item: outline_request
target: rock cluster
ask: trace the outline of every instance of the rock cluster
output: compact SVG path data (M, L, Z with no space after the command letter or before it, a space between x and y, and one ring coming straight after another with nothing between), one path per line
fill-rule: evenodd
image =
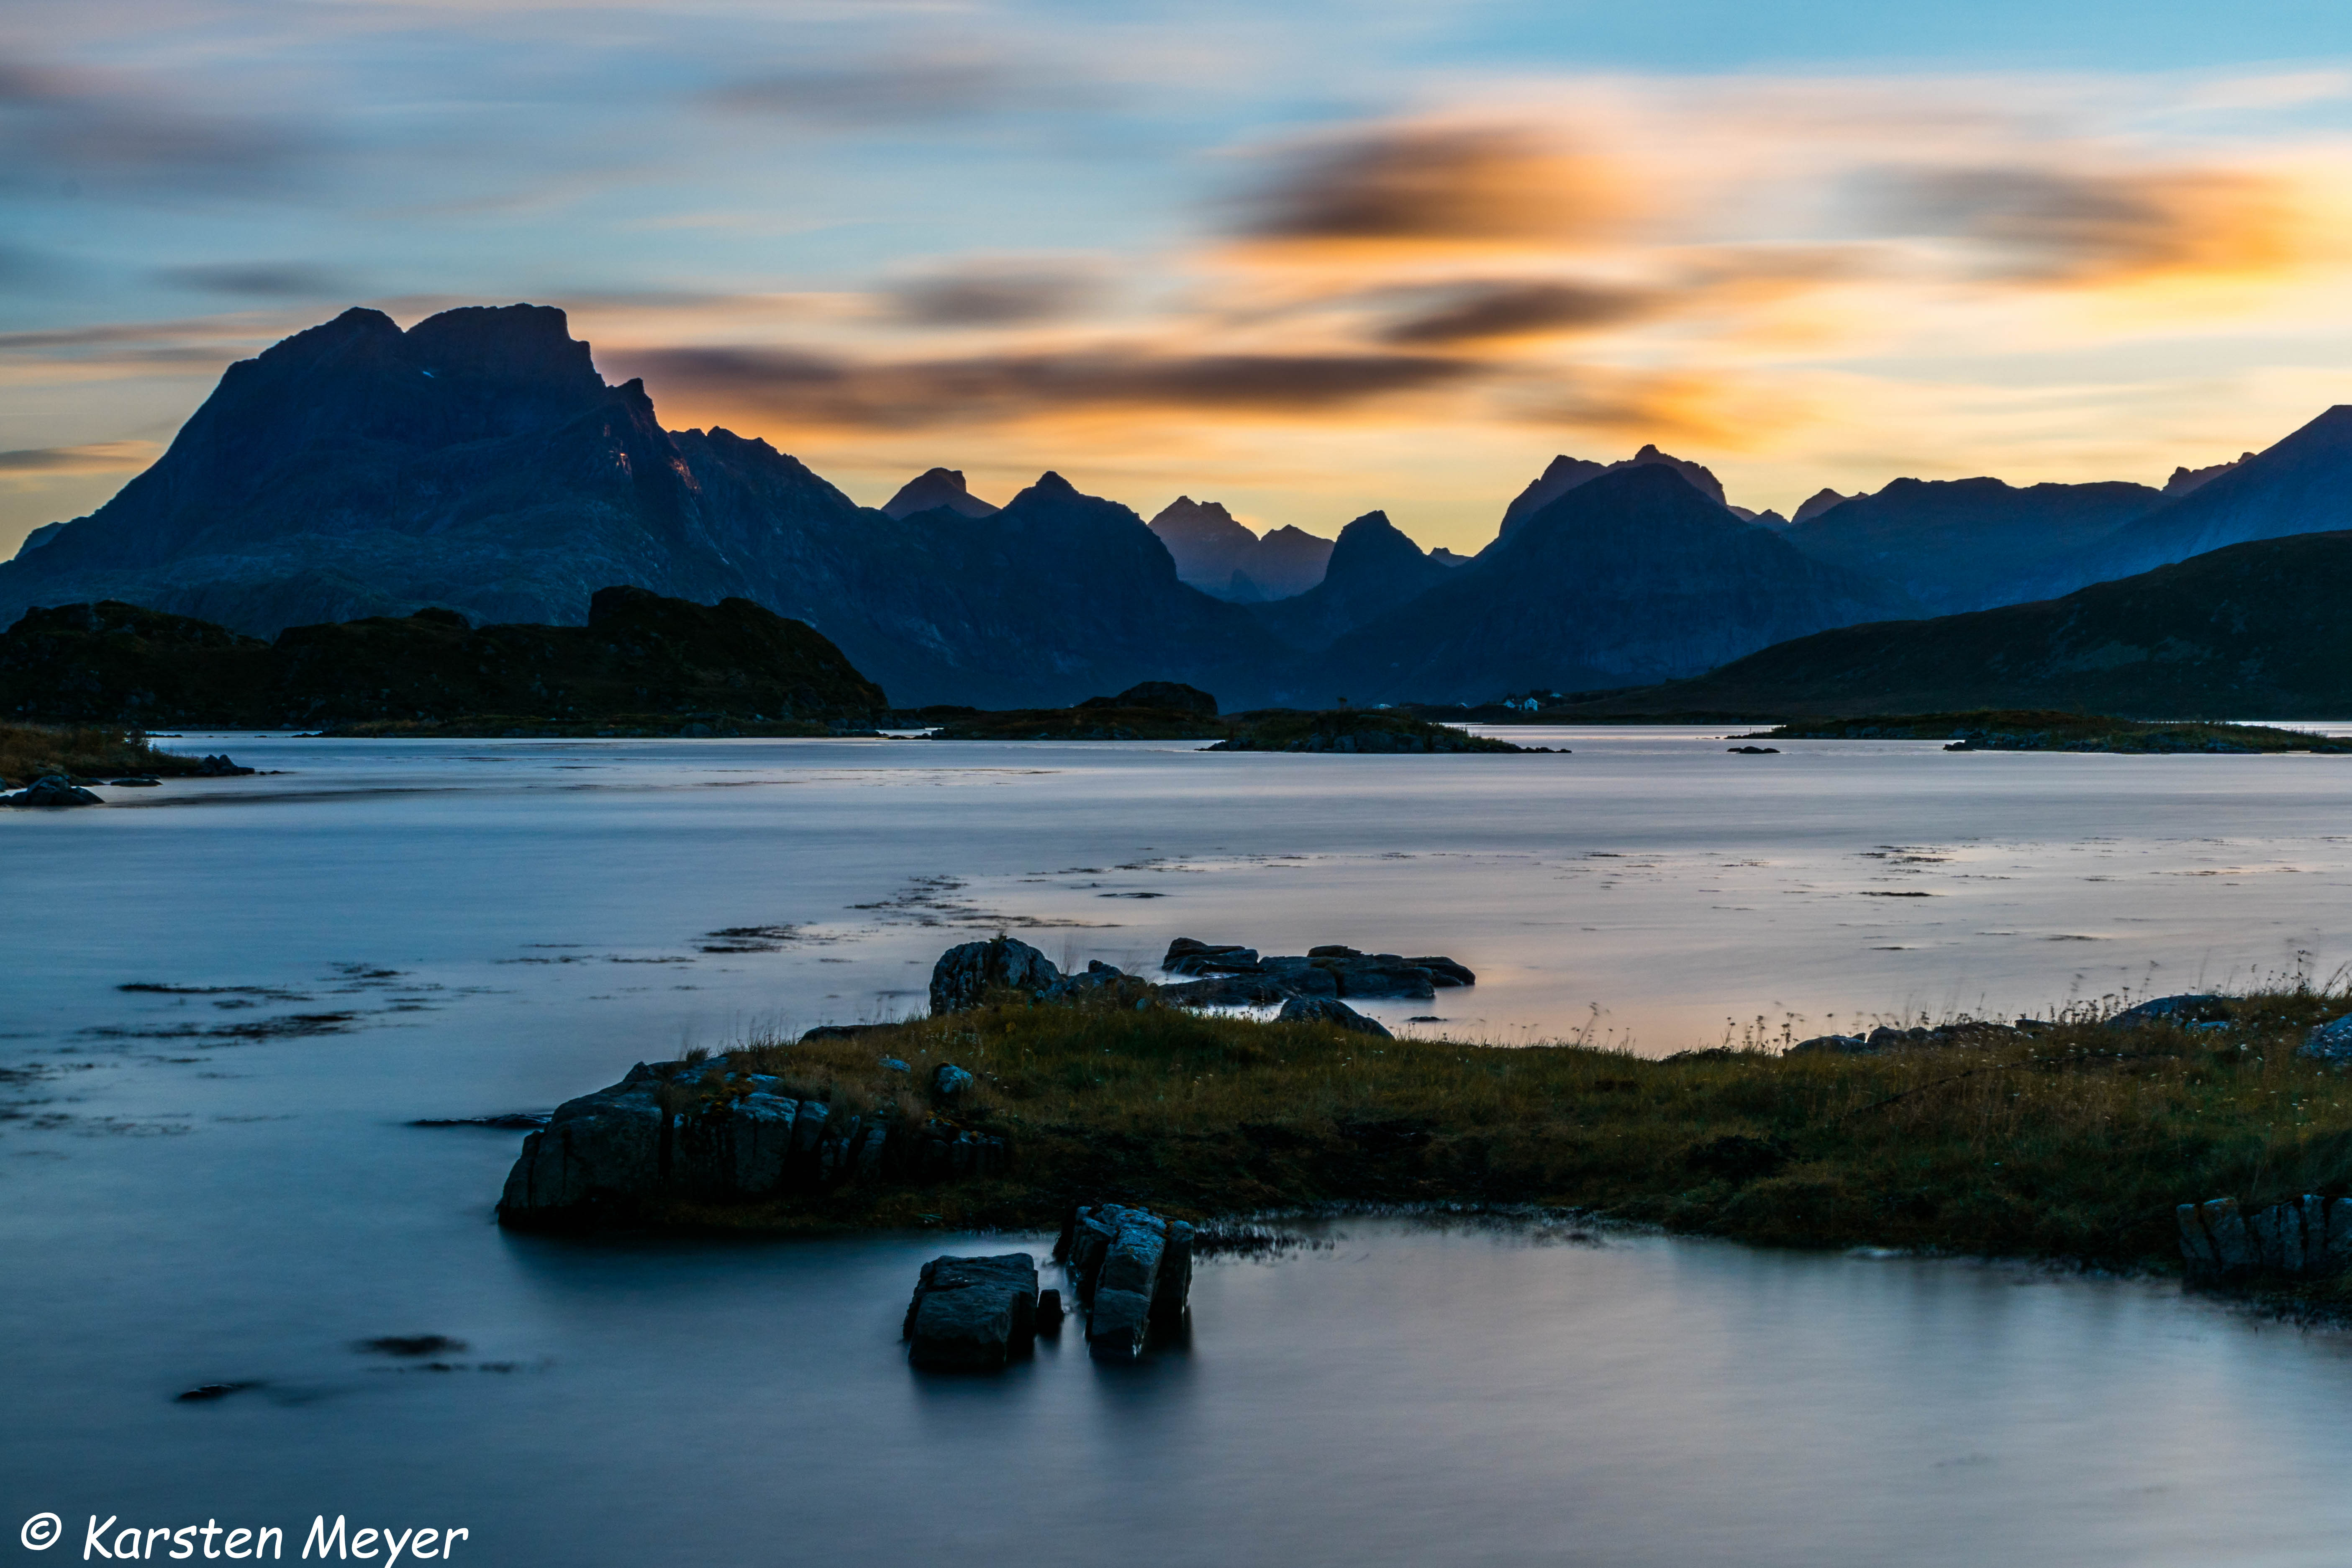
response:
M1339 998L1429 998L1440 988L1475 984L1475 973L1449 957L1367 953L1341 945L1317 946L1302 956L1261 956L1255 949L1180 938L1171 942L1161 967L1186 979L1158 986L1096 960L1086 972L1066 975L1036 949L1014 938L1002 936L950 949L936 963L929 989L934 1016L982 1006L991 995L1021 994L1044 1003L1102 1001L1138 1005L1285 1006L1294 1001L1329 1002L1330 1008L1283 1014L1286 1018L1314 1017L1371 1032L1381 1026L1338 1003Z
M905 1317L901 1337L908 1343L908 1360L917 1366L945 1370L994 1370L1029 1348L1038 1325L1039 1284L1035 1260L1026 1252L981 1258L942 1256L924 1265Z
M236 764L226 753L204 755L194 772L197 776L212 777L252 775L257 772L255 768Z
M560 1106L544 1128L527 1135L498 1209L505 1223L545 1222L595 1208L658 1200L741 1201L886 1180L928 1183L995 1175L1010 1167L1010 1152L1004 1139L963 1128L940 1116L917 1121L883 1110L837 1114L825 1100L793 1096L774 1076L739 1070L723 1056L698 1064L636 1065L621 1082Z
M103 804L100 797L62 775L47 775L36 781L22 791L0 796L0 805L32 808L59 808Z
M1864 1034L1820 1036L1802 1040L1789 1048L1785 1055L1874 1055L1893 1050L2002 1044L2029 1037L2030 1029L1982 1021L1965 1021L1934 1027L1877 1027Z
M2178 1205L2176 1212L2181 1249L2190 1279L2227 1282L2265 1273L2307 1276L2334 1275L2352 1267L2352 1198L2327 1199L2316 1194L2308 1194L2243 1215L2235 1197Z
M1153 1331L1181 1331L1188 1314L1194 1233L1190 1224L1166 1219L1142 1209L1103 1204L1076 1209L1056 1245L1055 1257L1066 1267L1087 1318L1089 1351L1097 1359L1130 1360L1140 1354Z
M2352 1014L2313 1026L2297 1050L2297 1056L2329 1062L2352 1061Z
M1310 947L1306 956L1261 956L1255 949L1180 938L1172 942L1161 963L1170 973L1206 977L1207 984L1164 987L1169 999L1201 1005L1272 1004L1296 997L1431 997L1438 988L1475 985L1475 974L1465 966L1443 956L1406 957L1387 953L1367 953L1339 944Z
M1335 1025L1343 1029L1383 1038L1393 1038L1391 1031L1375 1020L1359 1013L1335 998L1320 997L1293 997L1284 1003L1276 1017L1278 1023L1319 1023Z

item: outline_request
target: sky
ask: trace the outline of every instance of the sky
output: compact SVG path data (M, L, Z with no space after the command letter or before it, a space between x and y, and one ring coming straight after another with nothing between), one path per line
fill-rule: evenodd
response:
M764 436L869 505L936 464L999 503L1047 468L1150 515L1180 493L1325 535L1375 507L1423 543L1474 552L1552 455L1613 460L1647 442L1712 467L1737 504L1787 511L1822 486L1852 494L1901 477L2152 482L2263 447L2352 393L2352 9L2338 5L1843 0L1064 4L1052 0L13 0L0 10L0 553L37 525L88 512L159 454L229 363L357 303L413 321L457 304L561 305L610 380L642 375L665 423Z

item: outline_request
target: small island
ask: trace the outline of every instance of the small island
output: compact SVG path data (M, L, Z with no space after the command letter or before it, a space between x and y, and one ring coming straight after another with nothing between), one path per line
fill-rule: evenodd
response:
M2352 1001L2312 989L2162 999L2117 1014L2006 1023L1973 1020L1649 1058L1577 1046L1501 1047L1354 1027L1343 1003L1266 1021L1187 1005L1181 991L1108 968L1066 976L1027 944L1003 937L942 956L931 1017L843 1026L635 1068L620 1084L568 1104L525 1144L500 1212L510 1226L793 1233L871 1227L1049 1227L1105 1195L1192 1221L1323 1205L1418 1204L1565 1207L1676 1231L1794 1247L1876 1246L2159 1269L2183 1268L2186 1205L2257 1220L2352 1186L2352 1110L2335 1105ZM2319 1311L2352 1301L2323 1258L2249 1243L2237 1265L2210 1270Z
M1964 712L1892 715L1790 721L1756 734L1734 737L1744 740L1831 739L1946 740L1946 751L2025 751L2087 752L2256 754L2295 752L2352 753L2352 740L2276 727L2200 721L2152 721L2064 711L1983 710Z

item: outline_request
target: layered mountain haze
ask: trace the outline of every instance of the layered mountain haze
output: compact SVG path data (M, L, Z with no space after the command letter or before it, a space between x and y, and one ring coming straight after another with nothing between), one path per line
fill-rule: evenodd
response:
M1334 543L1322 582L1302 595L1256 607L1260 622L1296 647L1316 648L1412 599L1449 577L1463 560L1447 561L1424 552L1391 522L1383 511L1373 511L1349 522Z
M1282 599L1307 592L1322 580L1334 542L1287 524L1261 536L1234 518L1221 502L1198 502L1181 495L1150 520L1150 527L1168 548L1182 582L1229 602L1248 603Z
M1926 613L1948 613L2018 601L2091 547L2163 504L2163 493L2146 486L2117 482L2016 488L1990 477L1932 482L1909 478L1895 479L1877 491L1800 515L1781 536L1811 558L1881 583Z
M1888 614L1889 596L1870 583L1807 558L1769 529L1741 521L1671 466L1631 463L1582 483L1522 519L1510 534L1415 597L1343 637L1308 665L1293 700L1475 701L1512 688L1594 689L1634 685L1704 670L1778 641Z
M903 519L919 512L942 508L961 516L977 519L994 515L1002 509L969 493L962 471L935 467L908 483L879 509L892 519Z

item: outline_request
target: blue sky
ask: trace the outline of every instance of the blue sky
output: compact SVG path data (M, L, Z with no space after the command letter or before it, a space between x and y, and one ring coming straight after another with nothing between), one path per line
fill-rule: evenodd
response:
M1787 509L1822 485L1869 489L1899 474L2151 481L2265 444L2345 395L2352 311L2352 12L2313 5L1707 5L398 4L372 0L16 0L0 17L0 549L34 525L89 510L155 456L228 362L355 302L411 321L447 305L525 300L563 306L609 375L643 374L666 420L762 434L870 503L933 462L964 468L995 500L1049 466L1150 513L1180 491L1324 533L1376 505L1424 542L1477 548L1509 497L1556 452L1612 458L1648 440L1714 466L1738 502Z

